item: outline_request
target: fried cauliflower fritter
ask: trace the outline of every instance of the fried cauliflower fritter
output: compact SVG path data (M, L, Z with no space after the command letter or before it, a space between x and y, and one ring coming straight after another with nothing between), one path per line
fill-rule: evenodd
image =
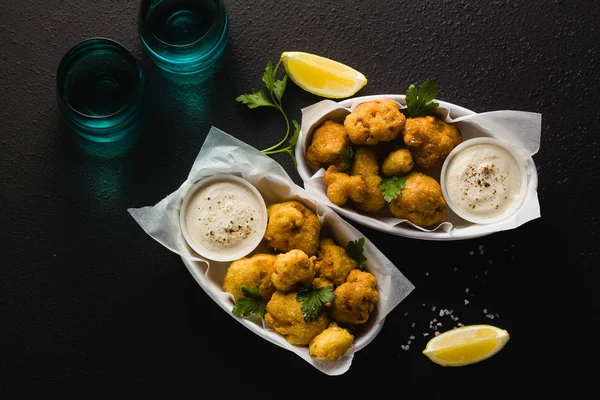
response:
M315 264L316 274L317 277L326 279L338 286L345 282L350 272L358 266L355 260L354 260L347 255L344 247L339 246L330 238L323 238L320 243Z
M361 176L350 176L344 172L339 172L335 166L330 166L327 170L323 178L323 182L327 185L327 196L331 202L339 206L346 204L349 199L355 202L360 202L364 201L367 195L367 187Z
M309 344L309 354L314 358L318 360L327 360L334 361L343 356L353 344L354 336L346 329L339 327L335 322L331 322L329 327L312 339Z
M354 269L349 274L346 282L336 288L334 292L335 296L330 309L331 318L337 323L361 324L366 322L375 305L379 298L379 294L376 288L377 284L375 276L368 272Z
M362 202L353 202L356 208L364 212L374 214L379 213L385 206L386 202L379 188L382 179L379 175L379 168L378 161L373 148L362 146L355 150L353 161L350 171L350 176L361 176L363 179L367 188L367 194L365 198Z
M265 322L279 333L284 336L289 343L293 345L308 345L312 339L327 328L330 322L327 310L324 308L320 315L314 320L308 323L305 322L301 309L301 302L296 301L297 292L290 292L286 294L275 292L266 306L267 312L264 318Z
M339 170L344 170L349 167L343 159L342 154L345 150L351 148L351 142L345 127L341 124L328 120L313 132L311 143L306 152L305 158L307 163L312 167L316 169L323 167L327 167L334 164Z
M443 196L440 185L434 178L417 171L412 171L406 177L405 186L398 197L389 203L389 208L392 214L397 217L402 219L406 219L419 226L427 228L436 226L445 220L446 212L446 203Z
M276 289L272 282L271 276L275 269L274 265L276 256L268 254L257 254L250 257L246 257L233 261L229 266L226 272L223 283L223 290L233 295L236 300L245 296L241 287L254 288L258 288L260 294L263 300L268 301Z
M396 176L403 175L407 173L413 168L414 164L411 152L408 149L402 148L390 152L385 158L381 166L381 171L384 175L389 176Z
M396 138L404 126L406 118L400 111L398 105L394 100L387 99L364 102L358 105L344 120L344 125L352 143L359 145L367 145L372 146L382 142L390 141Z
M433 116L425 116L427 117L408 118L402 131L403 141L412 153L415 163L419 166L425 168L433 168L441 165L449 154L456 146L462 142L462 138L460 130L454 125L449 124L437 117Z
M277 255L274 264L275 272L273 272L271 279L277 291L284 293L288 292L300 285L308 288L311 284L315 274L315 255L309 258L306 253L301 250L295 249L285 253Z
M270 205L267 210L268 218L267 226L264 238L268 247L277 252L287 252L294 249L298 249L303 251L309 256L315 255L319 244L320 238L321 223L315 213L298 201L288 201Z

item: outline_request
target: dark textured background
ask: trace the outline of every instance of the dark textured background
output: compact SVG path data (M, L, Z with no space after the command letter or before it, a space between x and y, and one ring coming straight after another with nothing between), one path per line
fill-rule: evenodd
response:
M443 398L530 394L534 398L566 388L576 399L596 375L583 364L590 359L597 366L597 326L600 321L598 200L599 190L599 33L600 3L596 1L346 1L290 0L225 1L230 13L231 40L223 69L206 85L169 82L157 74L143 53L137 33L137 1L0 0L0 348L0 399L134 399L207 398L209 391L223 398L354 397L361 391L376 399L390 392L394 398ZM289 50L309 51L346 63L365 73L370 82L358 94L404 93L409 84L437 77L440 98L478 112L511 109L542 113L543 125L541 149L534 159L538 168L542 218L511 231L459 242L427 242L390 236L360 227L415 285L416 289L389 317L377 338L355 356L351 370L339 377L327 377L296 356L254 336L216 306L196 284L177 255L171 253L146 236L125 209L155 204L182 183L212 124L260 149L278 140L284 125L274 109L249 110L235 101L236 96L258 86L266 62ZM126 156L108 161L88 156L69 141L56 104L55 72L62 55L77 42L92 36L106 36L121 42L143 61L152 85L153 111L150 128ZM453 309L464 324L490 322L511 332L511 340L499 354L480 364L454 369L438 367L422 355L433 307ZM300 120L300 109L319 100L290 83L283 101L290 117ZM275 156L299 185L301 181L288 155ZM500 316L492 321L484 317L483 308ZM411 334L415 337L408 352L402 349Z

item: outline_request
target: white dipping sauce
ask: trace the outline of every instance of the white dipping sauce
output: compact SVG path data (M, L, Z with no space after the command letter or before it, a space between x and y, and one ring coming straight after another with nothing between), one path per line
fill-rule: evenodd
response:
M502 215L515 201L519 200L521 183L520 170L514 158L508 151L501 147L493 144L475 144L464 148L452 158L446 168L445 175L445 188L447 195L456 208L463 213L481 219L493 218Z
M208 257L216 255L218 259L231 254L248 253L253 250L264 233L263 227L266 216L263 209L264 205L254 192L240 183L233 181L215 181L197 190L189 200L185 217L185 223L188 236L196 246L200 254Z

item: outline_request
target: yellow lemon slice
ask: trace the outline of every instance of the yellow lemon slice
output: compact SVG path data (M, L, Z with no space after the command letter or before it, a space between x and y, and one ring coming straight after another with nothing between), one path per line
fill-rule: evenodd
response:
M486 359L497 353L505 346L509 339L509 335L507 331L490 325L470 325L447 331L431 339L423 352L430 360L437 364L444 366L462 366L472 364Z
M336 61L309 53L301 52L283 52L280 59L289 78L301 88L311 93L322 97L331 98L345 98L353 95L366 85L367 81L366 77L358 71L346 65Z

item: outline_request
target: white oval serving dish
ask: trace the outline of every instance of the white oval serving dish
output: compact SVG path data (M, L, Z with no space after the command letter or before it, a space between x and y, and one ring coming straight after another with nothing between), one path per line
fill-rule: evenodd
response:
M399 236L423 240L446 241L468 239L484 236L496 232L515 228L530 220L540 216L537 194L537 172L532 156L539 146L539 131L541 131L541 115L516 111L495 112L480 114L458 105L443 101L435 100L439 104L438 111L439 117L457 125L461 131L463 142L476 137L494 137L514 145L522 139L518 132L509 130L515 126L533 132L526 140L530 141L521 146L516 146L522 161L526 165L527 175L527 190L525 198L520 207L511 218L489 224L479 224L468 221L460 217L448 207L446 215L446 221L435 229L426 229L414 225L407 221L384 215L369 215L361 213L348 206L341 207L332 203L326 195L327 187L322 181L323 169L315 170L305 162L305 153L310 143L312 132L326 120L330 119L342 123L345 117L359 104L367 101L381 99L391 99L397 102L402 110L405 106L405 95L388 94L357 97L337 102L325 100L303 109L301 130L295 150L298 172L304 183L305 190L313 200L326 205L342 215L362 225L380 231ZM427 173L440 183L441 167ZM509 118L516 116L516 121L511 120L504 126L498 122L503 120L498 116ZM519 124L522 117L526 123Z

